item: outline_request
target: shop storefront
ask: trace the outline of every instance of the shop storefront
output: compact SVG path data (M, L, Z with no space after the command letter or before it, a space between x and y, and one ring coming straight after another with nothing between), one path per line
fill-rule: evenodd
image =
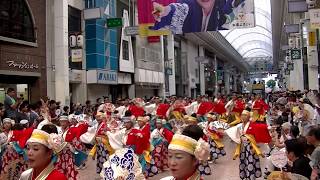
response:
M90 70L88 71L87 72L87 79L88 95L88 99L92 101L93 103L98 98L105 97L103 96L108 97L112 100L115 100L116 96L116 91L117 91L116 87L118 83L118 74L116 71L106 70Z
M46 43L45 39L46 27L45 19L46 15L45 1L38 2L26 0L10 1L12 0L1 0L0 5L0 22L1 26L0 31L0 102L3 101L6 90L10 87L14 88L17 92L18 96L23 98L32 102L38 101L41 97L46 96Z

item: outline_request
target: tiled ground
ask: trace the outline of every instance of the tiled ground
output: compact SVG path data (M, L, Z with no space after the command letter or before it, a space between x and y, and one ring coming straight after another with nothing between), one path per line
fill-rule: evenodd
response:
M240 159L234 160L232 160L232 158L233 152L235 148L235 144L231 143L229 139L225 139L225 149L227 153L227 156L220 158L215 164L211 164L211 167L213 171L213 173L210 177L206 177L206 179L211 180L238 180L240 179L238 174L239 172L238 168L239 160ZM87 169L83 170L80 171L80 180L97 179L101 179L95 173L95 162L91 160L89 160ZM150 180L158 180L169 175L171 173L167 172L164 172L155 177L150 178ZM262 170L264 170L263 161L262 162Z

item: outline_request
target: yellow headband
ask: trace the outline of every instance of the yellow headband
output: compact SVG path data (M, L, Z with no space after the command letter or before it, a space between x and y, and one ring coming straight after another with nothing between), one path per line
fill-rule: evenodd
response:
M35 129L32 134L28 141L26 142L31 143L39 143L45 146L49 147L48 138L49 140L49 134L46 132L41 130Z
M245 110L243 110L242 115L246 115L251 116L251 113L249 111Z
M140 116L137 118L137 121L141 121L146 123L150 120L146 117Z
M211 118L212 119L216 118L216 115L209 114L208 113L207 118Z
M194 155L194 152L197 146L197 141L194 139L184 135L179 134L175 134L173 137L171 142L168 148L168 149L173 150L178 150L183 151L192 155Z
M189 116L187 120L190 122L197 122L197 118L190 116Z

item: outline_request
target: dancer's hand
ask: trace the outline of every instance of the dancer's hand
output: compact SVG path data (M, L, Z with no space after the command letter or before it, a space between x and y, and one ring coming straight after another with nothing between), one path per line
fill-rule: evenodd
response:
M156 21L160 22L162 17L163 17L167 16L170 12L171 11L171 7L169 6L164 6L156 2L153 2L153 6L154 10L152 13Z

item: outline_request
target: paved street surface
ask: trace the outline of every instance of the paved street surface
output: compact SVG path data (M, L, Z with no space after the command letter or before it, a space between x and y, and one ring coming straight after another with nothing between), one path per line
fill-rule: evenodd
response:
M233 160L232 161L232 157L235 147L234 143L230 143L230 139L225 137L225 149L227 153L227 155L217 160L215 164L211 164L212 171L213 171L212 175L206 178L206 179L211 180L239 180L239 168L238 170L239 159ZM80 180L97 179L101 179L95 173L95 162L90 159L88 162L88 166L85 170L81 170L80 173ZM164 172L154 177L148 179L153 180L158 180L164 177L169 176L170 172ZM264 170L264 164L262 160L262 170ZM259 178L262 179L264 178Z

